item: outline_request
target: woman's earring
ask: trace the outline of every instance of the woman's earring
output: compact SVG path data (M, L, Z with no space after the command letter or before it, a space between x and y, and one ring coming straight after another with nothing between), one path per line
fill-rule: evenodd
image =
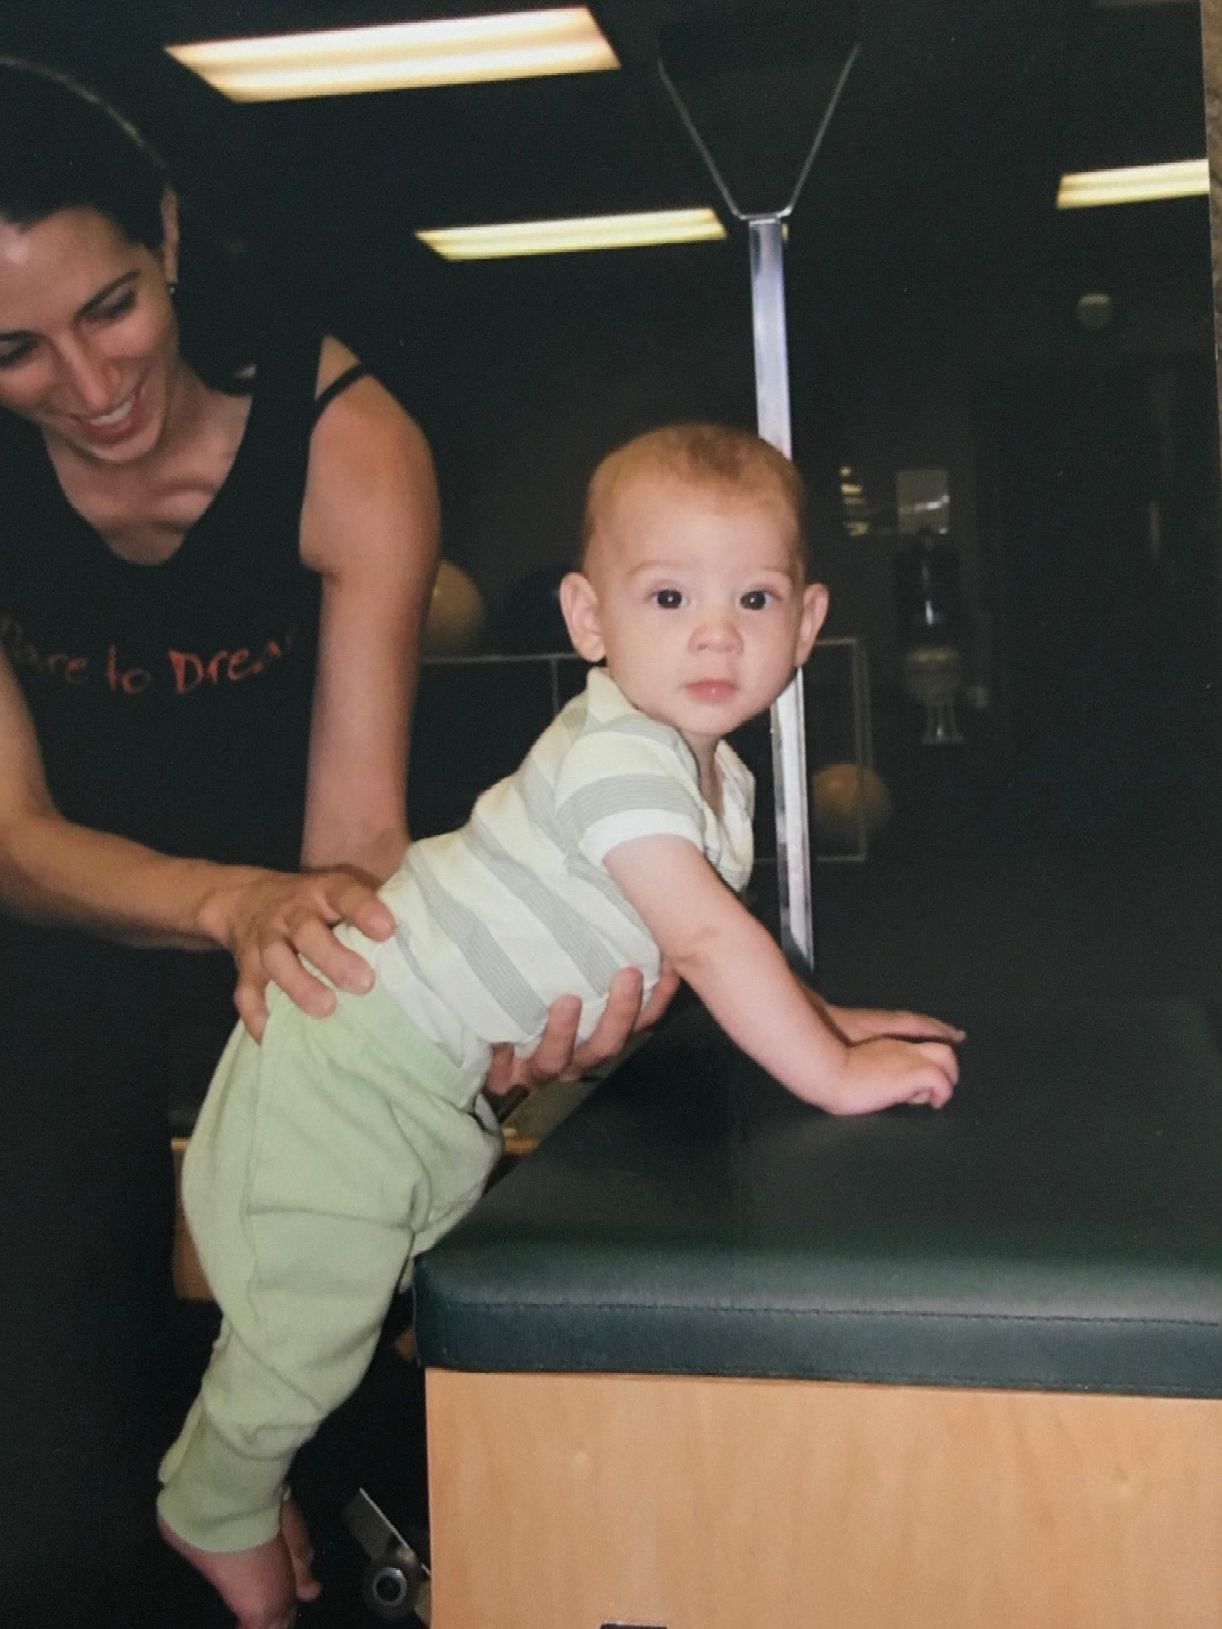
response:
M167 292L172 301L176 297L178 289L178 283L176 279L171 278L166 281Z

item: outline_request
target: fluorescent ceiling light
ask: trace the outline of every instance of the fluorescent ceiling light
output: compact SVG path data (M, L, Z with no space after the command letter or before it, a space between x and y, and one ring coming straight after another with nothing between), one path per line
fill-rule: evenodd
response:
M615 69L619 62L585 6L205 42L166 46L169 53L235 101L276 100Z
M498 258L715 240L726 237L721 222L710 208L695 208L642 213L541 220L417 231L416 236L445 259L458 260Z
M1058 210L1206 195L1209 191L1208 161L1203 158L1168 163L1063 174L1056 202Z

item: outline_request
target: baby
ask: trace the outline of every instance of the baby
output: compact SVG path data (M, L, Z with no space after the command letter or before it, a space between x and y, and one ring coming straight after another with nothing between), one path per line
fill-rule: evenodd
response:
M641 967L648 993L665 959L686 979L733 1040L797 1097L834 1114L860 1114L899 1104L945 1105L956 1083L958 1029L916 1014L833 1008L795 977L774 940L737 898L752 869L752 777L724 738L772 703L810 653L827 610L827 589L807 579L801 481L792 463L755 435L713 425L681 425L640 436L603 460L589 485L581 568L563 579L560 602L575 650L595 666L584 689L545 730L517 772L482 795L463 829L413 844L382 893L399 926L385 945L342 930L378 974L370 995L338 994L335 1014L313 1019L275 992L261 1047L238 1025L215 1075L185 1162L184 1197L192 1232L225 1321L198 1397L162 1467L161 1531L216 1586L245 1629L280 1629L313 1592L304 1532L285 1485L293 1454L360 1381L390 1301L418 1255L454 1225L476 1200L499 1153L499 1137L480 1091L493 1043L532 1045L558 995L582 995L582 1036L594 1026L617 968Z

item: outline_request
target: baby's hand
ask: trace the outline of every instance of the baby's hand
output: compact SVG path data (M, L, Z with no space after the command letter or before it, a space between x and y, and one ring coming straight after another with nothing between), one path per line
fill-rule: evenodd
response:
M965 1032L959 1027L924 1014L903 1010L841 1007L828 1003L824 1007L825 1016L845 1040L853 1044L880 1037L900 1038L910 1040L941 1040L956 1044L965 1040Z
M204 1576L235 1615L235 1629L288 1629L295 1623L298 1602L316 1597L320 1589L311 1572L309 1542L300 1514L291 1500L281 1508L281 1531L275 1538L253 1548L231 1552L204 1551L184 1540L160 1519L158 1524L163 1538Z
M827 1112L840 1115L864 1114L900 1104L925 1105L940 1109L950 1098L958 1078L958 1061L952 1046L940 1041L908 1041L878 1037L847 1048L841 1073L830 1090L818 1099Z

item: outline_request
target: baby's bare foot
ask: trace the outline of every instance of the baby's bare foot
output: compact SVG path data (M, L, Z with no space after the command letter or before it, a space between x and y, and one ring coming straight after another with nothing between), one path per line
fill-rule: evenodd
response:
M290 1629L296 1618L298 1598L296 1567L283 1533L260 1545L242 1551L220 1552L202 1550L182 1538L159 1517L158 1526L164 1540L208 1581L235 1615L236 1629ZM309 1563L304 1559L305 1576L317 1595L318 1589L309 1573ZM298 1529L308 1551L308 1537L298 1514Z
M289 1553L298 1600L306 1601L315 1599L321 1591L321 1585L312 1574L313 1547L305 1522L295 1501L289 1498L281 1506L280 1533Z

